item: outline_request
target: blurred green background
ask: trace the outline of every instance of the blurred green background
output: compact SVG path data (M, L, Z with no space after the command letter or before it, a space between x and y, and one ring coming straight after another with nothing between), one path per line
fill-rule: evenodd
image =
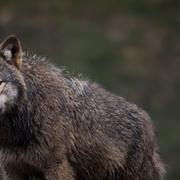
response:
M52 61L60 66L66 66L69 71L73 73L82 73L86 77L99 83L107 89L134 102L145 109L151 116L156 126L158 141L162 158L167 168L166 180L180 180L180 0L93 0L89 1L83 0L39 0L33 1L31 0L1 1L0 6L0 38L3 39L6 35L13 34L17 34L20 38L23 44L24 49L37 54L48 57Z

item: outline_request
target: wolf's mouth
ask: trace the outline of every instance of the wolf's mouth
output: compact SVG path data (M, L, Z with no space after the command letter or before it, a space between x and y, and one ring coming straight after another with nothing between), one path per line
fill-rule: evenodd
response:
M4 92L5 88L7 83L1 80L0 81L0 94Z

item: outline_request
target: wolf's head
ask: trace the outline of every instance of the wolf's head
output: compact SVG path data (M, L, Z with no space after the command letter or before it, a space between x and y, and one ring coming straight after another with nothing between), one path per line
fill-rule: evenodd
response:
M22 51L20 42L16 36L13 35L8 37L0 44L0 115L5 113L15 106L17 106L21 100L21 96L23 96L25 88L24 81L20 71L21 71L22 61Z

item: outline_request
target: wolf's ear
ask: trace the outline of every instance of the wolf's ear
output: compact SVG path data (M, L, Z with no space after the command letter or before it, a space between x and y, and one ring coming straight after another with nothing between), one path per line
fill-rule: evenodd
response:
M14 35L10 35L12 36L8 36L0 45L0 56L9 64L14 66L18 69L20 70L22 65L22 50L21 45L19 39Z

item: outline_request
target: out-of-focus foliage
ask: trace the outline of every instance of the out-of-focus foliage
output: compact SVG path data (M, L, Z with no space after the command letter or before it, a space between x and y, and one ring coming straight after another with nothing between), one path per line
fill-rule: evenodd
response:
M62 66L67 66L71 72L80 72L94 81L98 82L108 89L115 93L125 97L141 106L149 112L156 125L158 141L162 158L167 166L167 180L180 180L180 74L180 0L130 0L93 0L89 1L83 0L51 0L38 0L34 1L30 0L21 0L11 1L7 0L1 2L0 9L0 37L3 39L6 35L14 33L20 37L24 45L24 50L29 49L35 53L46 56L56 64Z

